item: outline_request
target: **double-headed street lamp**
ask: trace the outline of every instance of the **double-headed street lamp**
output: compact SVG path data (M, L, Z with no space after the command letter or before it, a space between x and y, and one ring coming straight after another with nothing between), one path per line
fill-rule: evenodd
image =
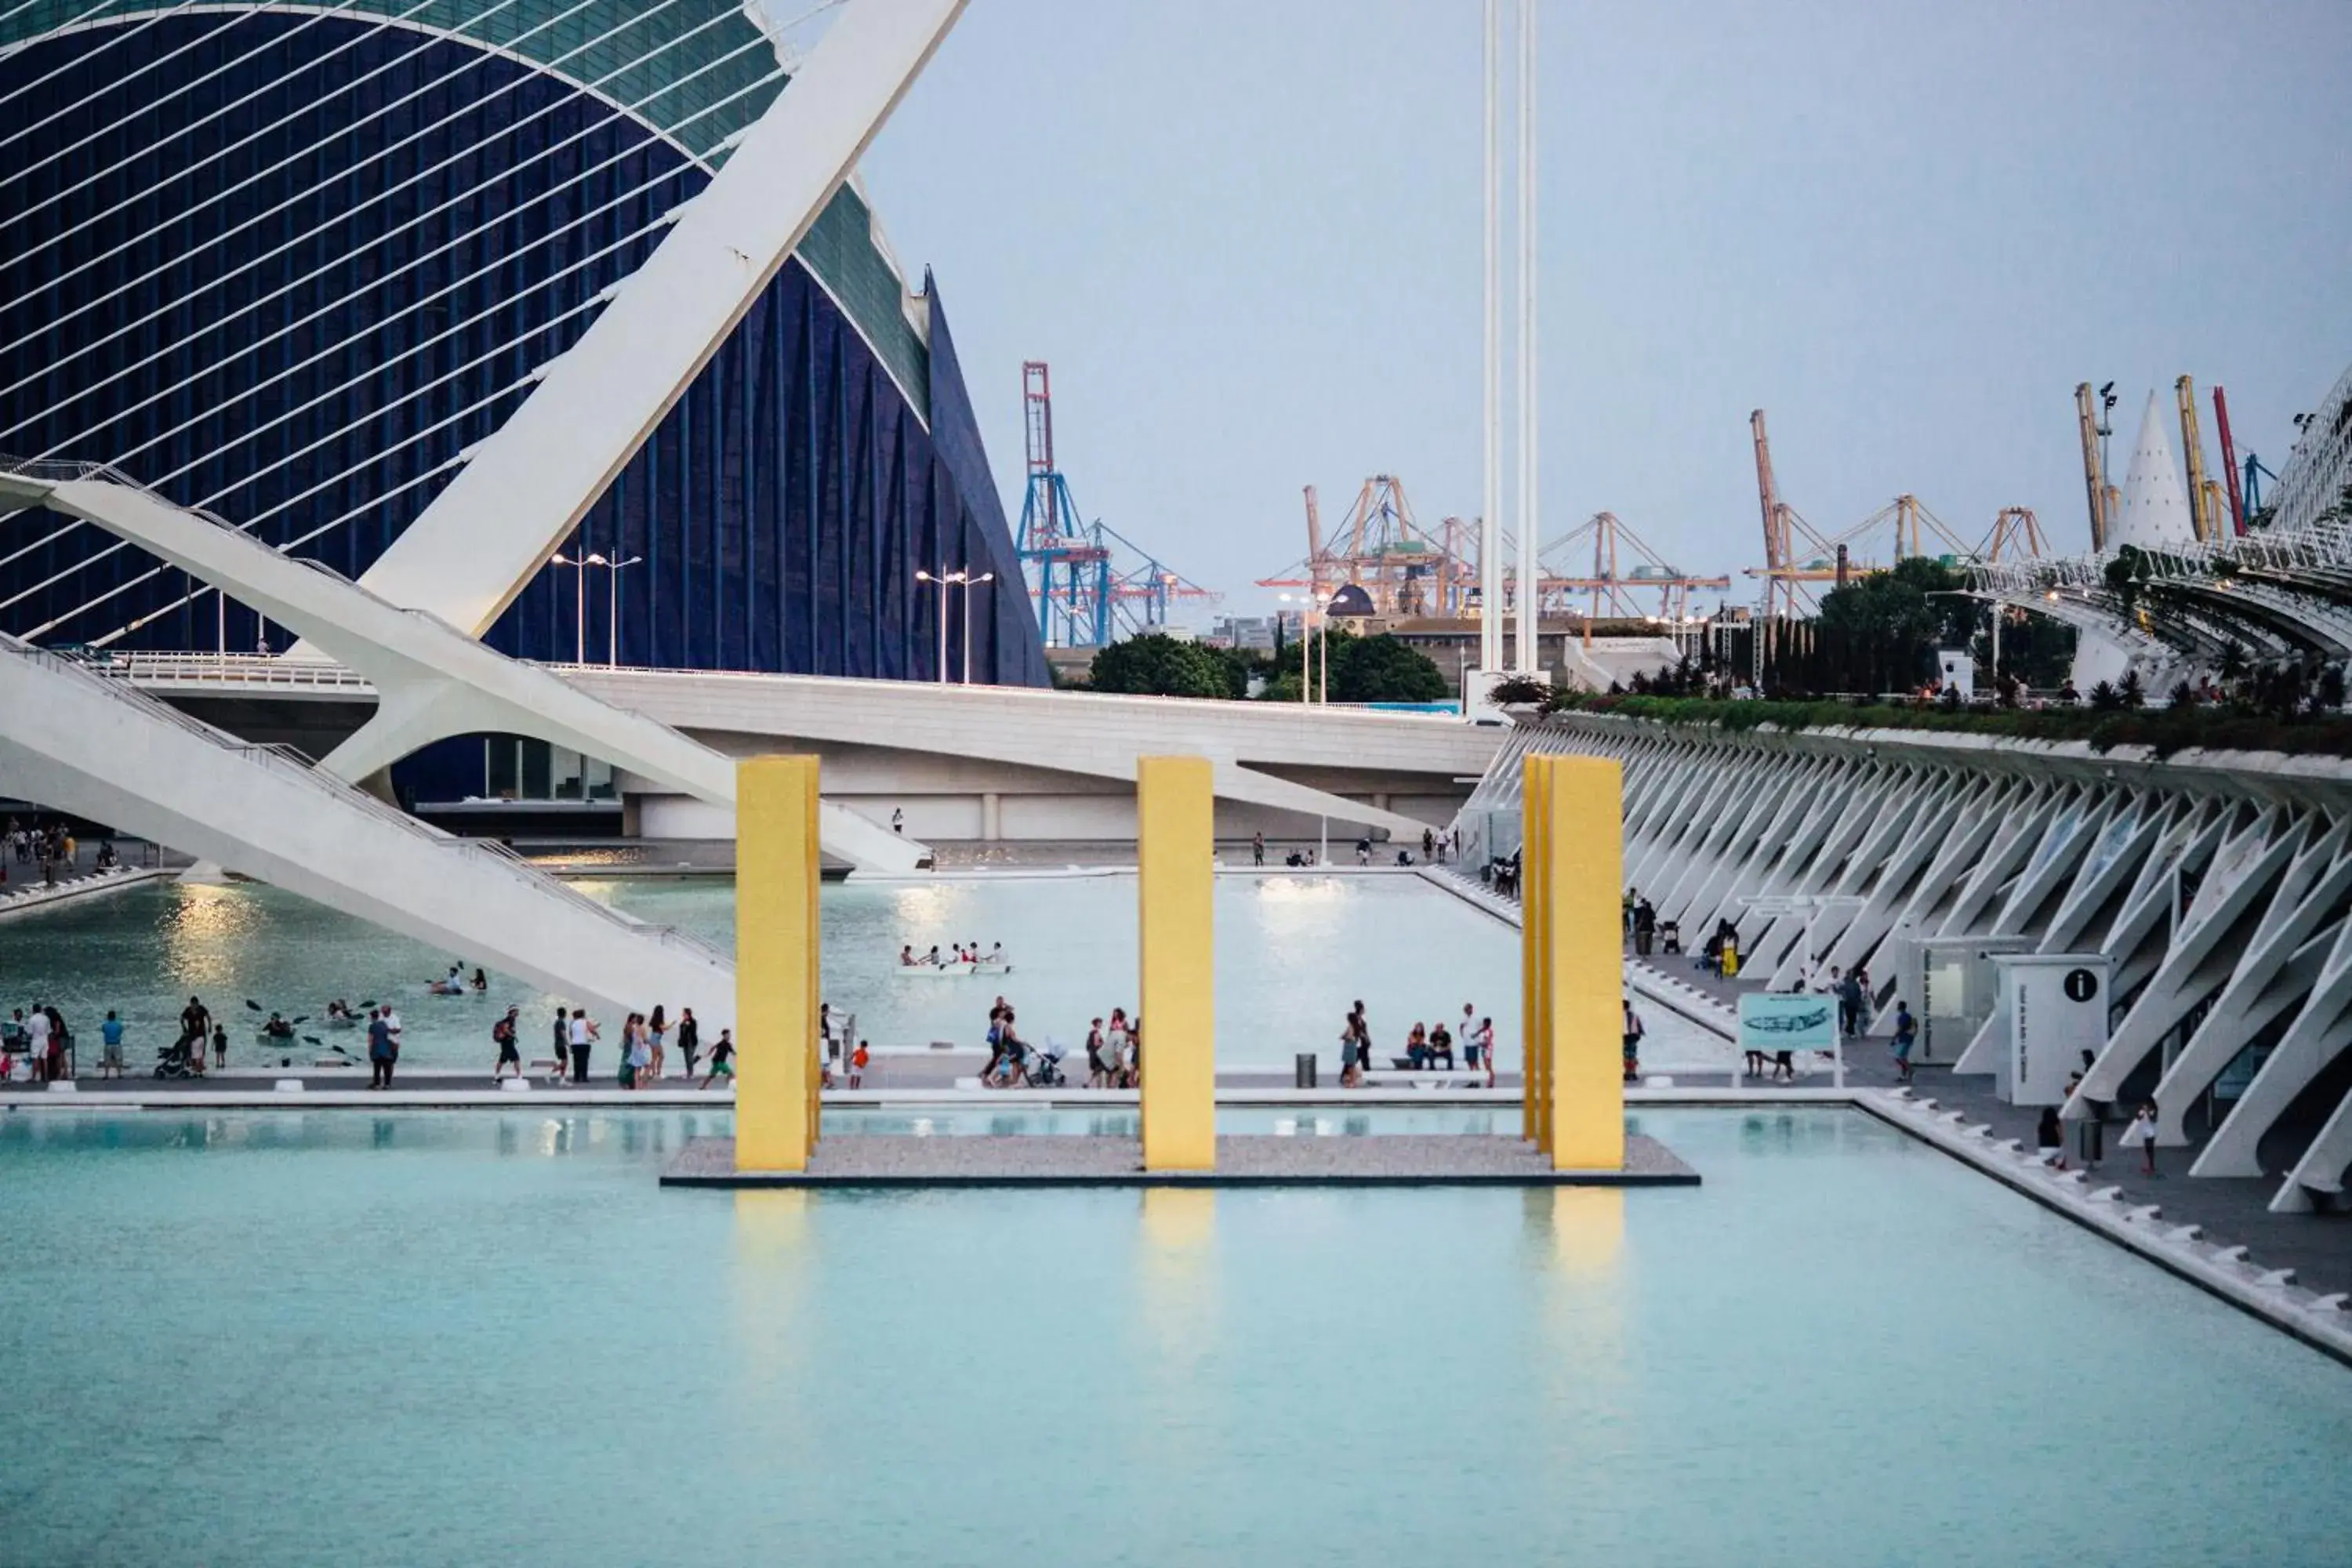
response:
M605 568L609 574L608 668L617 668L618 612L617 582L619 571L643 563L642 556L633 556L624 560L608 558L597 552L572 559L559 552L551 557L551 564L572 568L575 573L575 663L584 665L584 571L590 567Z
M947 658L947 590L951 584L963 587L963 622L961 631L962 684L970 685L971 591L975 585L994 581L992 571L972 574L968 568L936 575L919 569L915 574L917 581L937 586L940 591L938 681L942 684L949 683Z

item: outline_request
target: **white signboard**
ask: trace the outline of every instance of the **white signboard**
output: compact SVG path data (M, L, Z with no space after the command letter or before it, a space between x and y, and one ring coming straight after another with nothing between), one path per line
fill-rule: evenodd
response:
M2113 962L2103 954L1996 956L2008 1039L1997 1086L2005 1100L2022 1107L2063 1104L2069 1078L2081 1066L2084 1051L2097 1052L2107 1041Z

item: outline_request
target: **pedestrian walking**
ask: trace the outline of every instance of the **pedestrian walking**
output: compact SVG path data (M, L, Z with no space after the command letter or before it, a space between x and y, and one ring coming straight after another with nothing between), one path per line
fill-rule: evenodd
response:
M862 1088L863 1076L870 1061L870 1049L866 1040L859 1039L849 1061L848 1088L855 1089Z
M666 1052L670 1028L663 1005L656 1004L646 1026L649 1058L647 1065L651 1079L657 1080L664 1076L666 1068Z
M698 1024L689 1007L683 1007L676 1029L677 1042L684 1065L684 1076L689 1080L694 1078L699 1049Z
M2037 1152L2042 1163L2059 1171L2067 1170L2067 1163L2063 1152L2064 1136L2057 1106L2044 1106L2041 1111L2036 1132Z
M700 1087L707 1090L716 1079L723 1077L732 1082L735 1076L733 1062L735 1047L731 1039L731 1030L722 1028L721 1034L712 1048L710 1058L710 1071L705 1078Z
M891 815L890 825L894 834L903 835L905 819L902 808L894 807Z
M1640 1044L1646 1028L1632 1005L1629 998L1622 1001L1622 1077L1625 1083L1633 1083L1638 1081Z
M385 1010L371 1009L367 1026L368 1055L371 1065L370 1089L389 1089L393 1085L394 1060L391 1032L384 1016Z
M1252 843L1254 867L1261 867L1265 866L1265 837L1262 831L1254 833Z
M2142 1173L2152 1178L2160 1178L2161 1173L2158 1170L2155 1152L2158 1136L2158 1109L2153 1101L2143 1103L2125 1134L2126 1143L2137 1142L2142 1150L2143 1159Z
M513 1069L513 1075L519 1079L525 1076L520 1053L518 1024L519 1007L509 1005L502 1018L495 1023L491 1033L493 1041L499 1047L493 1076L494 1084L506 1075L509 1065Z
M1916 1023L1906 1002L1898 998L1892 1046L1893 1055L1898 1076L1898 1082L1906 1085L1912 1083L1914 1069L1912 1057L1916 1037Z

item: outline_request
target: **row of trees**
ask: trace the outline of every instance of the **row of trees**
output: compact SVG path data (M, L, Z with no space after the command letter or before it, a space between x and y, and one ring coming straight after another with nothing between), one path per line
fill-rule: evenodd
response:
M1257 688L1260 700L1297 702L1302 698L1301 653L1296 647L1281 656L1256 650L1213 647L1160 633L1127 638L1098 650L1092 663L1087 685L1097 691L1181 697L1244 700ZM1390 636L1361 637L1337 629L1311 640L1304 654L1317 668L1318 687L1328 660L1329 700L1341 702L1427 702L1445 700L1450 694L1443 674L1427 656ZM1328 647L1314 646L1328 637Z
M1966 574L1935 558L1912 557L1884 572L1869 574L1826 594L1806 636L1778 651L1764 673L1767 689L1796 697L1838 693L1875 694L1916 689L1935 677L1937 648L1968 647L1981 668L1993 669L1993 648L1984 602L1965 595ZM1990 613L2002 616L1994 687L2006 691L2018 687L2057 688L2065 681L2076 645L2074 629L2049 618L1997 606Z

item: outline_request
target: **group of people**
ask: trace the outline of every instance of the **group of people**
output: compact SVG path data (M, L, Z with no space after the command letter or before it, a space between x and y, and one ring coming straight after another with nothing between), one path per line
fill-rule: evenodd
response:
M1449 849L1459 852L1459 828L1454 828L1442 834L1433 828L1424 828L1422 837L1422 858L1426 863L1441 865L1446 863ZM1286 858L1285 866L1294 868L1311 867L1317 863L1314 850L1293 850ZM1262 868L1265 865L1266 843L1263 831L1254 833L1251 843L1253 867ZM1360 837L1355 846L1359 866L1370 866L1373 851L1373 840L1369 836ZM1413 863L1410 851L1402 849L1397 852L1396 865L1408 866Z
M650 1088L667 1074L671 1050L676 1049L686 1079L694 1079L703 1053L699 1024L690 1007L682 1008L674 1021L658 1003L649 1014L631 1012L623 1022L614 1081L620 1089L636 1090ZM557 1007L553 1022L551 1040L556 1078L583 1087L589 1083L593 1047L602 1038L601 1027L584 1008ZM520 1044L520 1008L511 1005L493 1026L490 1036L499 1051L492 1079L527 1076ZM707 1089L720 1079L733 1079L736 1047L728 1028L710 1047L709 1065L699 1087Z
M51 1004L35 1003L28 1018L24 1008L14 1009L5 1021L0 1021L0 1081L13 1080L18 1058L26 1059L32 1081L63 1080L67 1073L71 1036L58 1009Z
M485 971L478 965L469 979L465 976L461 965L452 964L445 976L427 984L427 990L430 994L448 996L487 994L488 984Z
M1455 1070L1458 1051L1462 1069L1485 1071L1487 1088L1495 1087L1494 1029L1491 1017L1478 1015L1473 1004L1465 1003L1456 1026L1441 1018L1433 1028L1418 1020L1412 1025L1405 1040L1404 1059L1412 1070ZM1346 1016L1339 1038L1340 1083L1343 1088L1360 1087L1375 1067L1374 1047L1365 1004L1358 998Z
M983 1089L1031 1087L1053 1077L1048 1058L1037 1053L1019 1033L1014 1007L1000 994L989 1008L986 1039L991 1056L979 1079Z
M935 944L924 954L917 955L909 943L903 946L898 960L900 967L935 967L961 963L1005 967L1008 963L1003 942L993 942L984 954L977 942L966 943L950 943L943 955L941 947Z
M1130 1018L1123 1007L1113 1007L1108 1023L1101 1017L1091 1019L1087 1046L1089 1073L1087 1087L1111 1089L1133 1089L1141 1087L1142 1068L1140 1016Z
M12 816L0 829L0 845L5 845L18 866L38 865L44 884L54 885L61 868L68 874L78 869L80 846L69 826L61 821L46 824L26 823ZM94 863L99 870L111 869L120 864L120 855L110 838L101 840ZM0 887L7 884L9 874L5 858L0 858Z

